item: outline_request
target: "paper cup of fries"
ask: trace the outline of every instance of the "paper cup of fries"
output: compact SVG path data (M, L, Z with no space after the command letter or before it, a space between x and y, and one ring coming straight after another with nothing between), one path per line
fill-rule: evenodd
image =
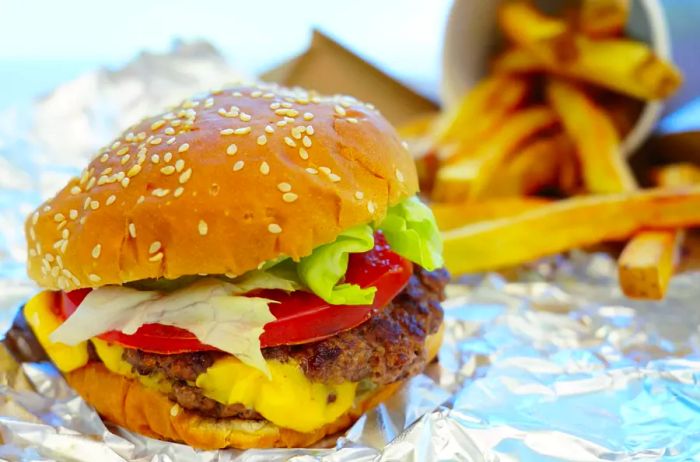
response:
M500 5L509 0L455 0L449 16L444 42L441 93L443 104L449 107L458 104L462 95L493 71L499 52L509 40L499 26L498 12ZM575 29L585 32L594 39L604 40L614 37L626 37L645 43L657 57L666 60L670 58L670 44L664 12L660 0L598 0L594 1L568 0L536 0L535 6L545 12L560 15ZM661 100L665 95L635 91L634 74L628 74L627 79L620 79L613 69L619 60L633 61L639 57L632 55L639 50L610 50L599 55L608 63L601 62L599 79L606 79L606 64L610 67L607 78L621 86L627 85L633 96L644 98L645 103L636 107L631 103L617 101L612 109L617 117L635 119L619 121L629 126L622 140L622 151L628 157L638 148L652 131L662 111ZM584 78L578 78L585 84L589 82Z

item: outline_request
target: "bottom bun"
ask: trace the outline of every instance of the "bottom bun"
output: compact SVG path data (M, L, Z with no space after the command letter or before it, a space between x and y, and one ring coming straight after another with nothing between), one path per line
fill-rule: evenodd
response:
M138 381L111 372L101 363L94 362L66 374L67 382L107 420L135 432L155 438L185 443L196 448L206 449L239 448L308 447L326 436L345 430L365 412L388 398L400 388L402 382L393 383L379 388L367 396L339 418L311 432L304 433L278 426L270 422L227 418L215 419L181 408L162 393L144 386ZM430 359L434 358L441 342L443 330L442 325L438 332L428 337L426 345Z

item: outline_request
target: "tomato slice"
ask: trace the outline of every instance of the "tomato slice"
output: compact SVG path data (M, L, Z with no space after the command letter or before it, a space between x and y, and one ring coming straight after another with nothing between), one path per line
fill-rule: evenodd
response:
M375 236L375 247L368 252L350 255L345 281L365 287L377 287L374 302L370 305L331 305L311 292L297 291L289 293L279 290L260 290L252 292L248 295L268 298L279 302L270 305L270 309L276 320L266 324L260 339L262 347L306 343L323 339L354 327L369 319L374 311L388 304L406 285L412 273L412 263L391 250L383 236L378 232ZM202 343L189 331L176 327L157 324L146 324L130 335L115 331L106 332L98 337L124 346L162 354L170 354L195 351L216 350L216 348ZM91 290L81 289L62 294L60 310L64 319L71 315Z

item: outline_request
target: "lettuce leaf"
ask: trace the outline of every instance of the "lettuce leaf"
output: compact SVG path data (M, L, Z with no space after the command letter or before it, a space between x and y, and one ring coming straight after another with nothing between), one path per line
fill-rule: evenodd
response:
M390 208L378 228L382 231L393 251L430 271L443 266L442 247L442 241L432 212L418 197L414 196Z
M330 304L339 305L370 305L373 301L376 288L362 288L358 285L346 283L337 284L345 274L347 270L349 254L369 251L374 247L373 229L368 225L361 225L345 231L338 236L334 242L315 248L312 254L301 259L297 265L297 271L301 283Z
M117 330L127 334L134 334L143 324L156 323L183 328L195 335L201 342L218 348L236 357L243 362L262 371L269 376L269 370L262 355L259 338L263 331L264 325L275 320L268 305L275 302L266 298L242 296L253 288L292 290L293 286L289 281L261 271L245 276L235 284L212 277L200 279L190 285L167 292L140 290L123 286L104 286L91 291L73 314L49 336L51 341L72 345L111 330Z

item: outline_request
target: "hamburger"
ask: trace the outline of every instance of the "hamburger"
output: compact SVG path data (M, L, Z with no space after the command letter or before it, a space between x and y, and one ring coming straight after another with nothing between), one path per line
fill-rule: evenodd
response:
M419 373L436 354L441 341L443 312L440 304L448 277L442 266L440 238L431 212L416 196L418 188L414 163L395 131L374 107L345 96L326 97L299 89L248 84L196 96L130 127L96 155L82 173L27 218L28 273L44 290L27 302L23 312L37 339L71 386L107 420L141 434L206 449L308 446L351 425L362 413L394 393L406 379Z

